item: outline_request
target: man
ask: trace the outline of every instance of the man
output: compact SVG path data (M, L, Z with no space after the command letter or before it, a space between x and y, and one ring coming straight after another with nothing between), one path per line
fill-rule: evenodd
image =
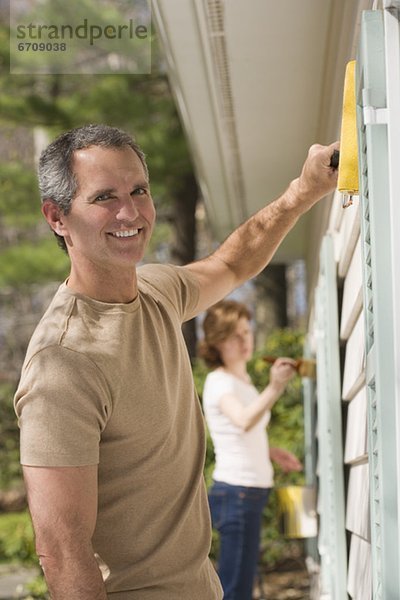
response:
M335 146L312 146L299 179L292 181L283 195L243 224L210 256L184 267L150 265L139 267L152 232L155 216L144 155L127 134L110 127L91 125L64 133L43 152L38 166L43 214L72 261L69 278L60 288L30 341L15 402L21 430L21 460L36 537L36 547L53 600L139 599L144 600L214 600L222 598L221 587L207 557L210 544L210 520L202 473L205 449L204 425L180 328L182 322L203 311L264 268L284 237L301 215L336 186L336 172L328 165Z

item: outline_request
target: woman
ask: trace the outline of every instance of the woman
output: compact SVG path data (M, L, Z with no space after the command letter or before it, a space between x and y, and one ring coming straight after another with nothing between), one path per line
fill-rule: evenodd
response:
M279 358L271 368L269 385L259 394L253 385L247 370L247 363L252 356L254 344L250 313L245 305L231 300L223 300L209 309L203 323L204 339L199 350L206 363L213 370L206 378L203 396L204 411L215 449L216 463L209 498L213 527L220 532L220 551L218 571L224 591L224 600L251 600L254 577L258 561L262 513L267 501L273 482L273 470L271 459L279 463L284 470L301 470L301 463L290 453L281 449L269 449L266 427L270 419L270 411L295 373L294 360L289 358Z

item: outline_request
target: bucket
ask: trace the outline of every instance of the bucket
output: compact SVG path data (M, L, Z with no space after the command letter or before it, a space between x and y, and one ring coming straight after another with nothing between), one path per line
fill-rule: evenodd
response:
M282 487L276 489L281 526L283 535L288 538L307 538L316 536L318 527L317 521L316 500L316 491L314 487L310 486L302 486L291 485Z

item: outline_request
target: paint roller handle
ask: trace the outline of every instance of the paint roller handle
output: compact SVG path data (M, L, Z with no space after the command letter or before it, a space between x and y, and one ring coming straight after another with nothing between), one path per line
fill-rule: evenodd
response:
M340 154L338 150L334 150L332 155L331 157L330 164L329 166L334 169L337 169L339 165L339 158Z

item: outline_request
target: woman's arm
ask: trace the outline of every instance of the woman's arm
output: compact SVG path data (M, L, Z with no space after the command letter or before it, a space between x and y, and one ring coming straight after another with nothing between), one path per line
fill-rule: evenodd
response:
M284 472L297 471L301 471L303 467L302 463L298 459L294 454L287 450L282 448L274 447L270 447L270 459L279 465Z
M231 394L226 394L221 397L219 406L222 413L226 416L237 426L246 431L252 428L262 417L268 410L270 410L282 394L288 382L295 375L295 360L288 358L278 358L271 368L270 375L270 381L268 385L250 405L244 406L237 397Z
M35 531L37 552L48 586L52 600L106 600L107 596L101 574L95 558L91 542L97 518L97 465L80 467L36 467L24 466L23 471L28 497L29 507Z

